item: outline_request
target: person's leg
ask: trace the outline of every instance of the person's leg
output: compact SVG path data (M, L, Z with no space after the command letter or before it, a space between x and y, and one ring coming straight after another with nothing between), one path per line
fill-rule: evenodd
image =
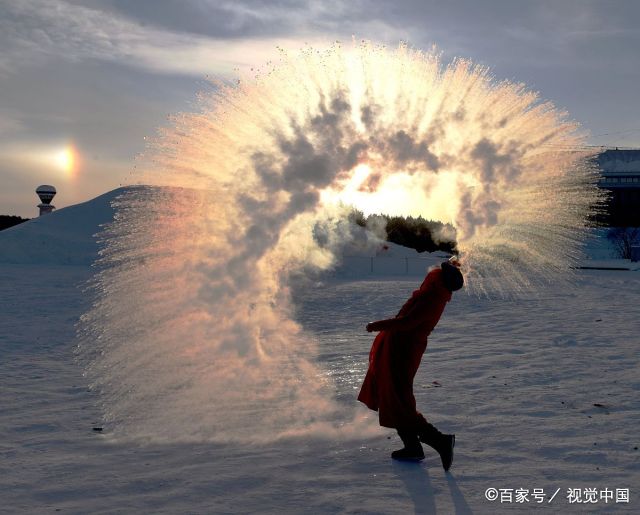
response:
M429 423L421 413L416 412L416 417L418 430L417 431L420 441L428 445L437 451L440 456L444 470L448 472L453 460L453 453L455 442L455 435L451 434L445 434L439 431L436 427Z
M416 424L417 432L421 441L425 444L429 440L438 438L443 435L435 426L428 422L424 416L420 412L416 412Z
M406 427L408 428L401 428L397 429L399 435L404 445L404 448L393 452L391 456L394 459L402 460L419 461L424 458L424 453L415 428Z

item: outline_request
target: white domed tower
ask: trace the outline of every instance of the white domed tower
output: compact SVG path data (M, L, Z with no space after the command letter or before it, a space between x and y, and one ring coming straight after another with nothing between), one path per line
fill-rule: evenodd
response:
M55 206L51 205L51 201L56 194L56 188L50 185L40 185L36 190L36 192L39 197L42 203L38 205L39 210L39 216L52 212L55 208Z

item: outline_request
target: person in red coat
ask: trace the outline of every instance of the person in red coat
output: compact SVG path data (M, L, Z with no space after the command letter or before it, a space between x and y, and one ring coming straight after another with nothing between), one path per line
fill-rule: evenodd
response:
M373 343L369 357L369 366L358 399L374 411L379 411L379 425L396 429L404 445L403 449L391 453L394 459L419 461L425 458L420 442L426 443L440 453L444 469L448 470L452 463L455 435L442 434L417 411L413 388L413 380L427 346L427 338L438 322L453 292L461 288L464 282L459 263L451 259L429 272L420 287L402 307L396 317L367 324L367 332L380 331Z

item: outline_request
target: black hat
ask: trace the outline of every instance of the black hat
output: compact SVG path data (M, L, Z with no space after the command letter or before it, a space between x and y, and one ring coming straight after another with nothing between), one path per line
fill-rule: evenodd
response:
M456 266L445 260L441 265L443 272L443 280L446 288L452 292L456 291L462 288L464 284L464 279L460 269Z

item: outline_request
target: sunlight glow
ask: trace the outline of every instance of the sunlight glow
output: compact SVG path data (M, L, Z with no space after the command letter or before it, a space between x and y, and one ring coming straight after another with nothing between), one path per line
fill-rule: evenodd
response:
M63 171L70 175L74 173L76 167L77 157L75 149L70 145L56 153L54 157L55 164Z
M376 172L367 164L356 165L348 179L320 192L321 204L326 205L343 205L352 206L362 211L365 216L382 213L393 216L421 216L427 219L443 221L449 223L453 222L458 209L457 191L461 185L470 186L471 179L454 172L444 172L438 175L415 172L411 174L406 172L397 172L390 174L386 171L382 173Z

